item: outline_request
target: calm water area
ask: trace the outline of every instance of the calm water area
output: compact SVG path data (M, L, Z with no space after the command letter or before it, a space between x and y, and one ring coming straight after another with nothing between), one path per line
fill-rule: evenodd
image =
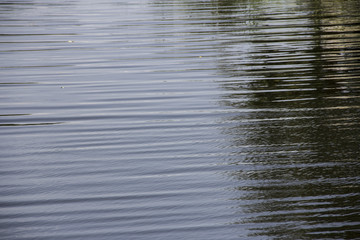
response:
M360 0L116 0L1 0L0 8L0 240L150 240L333 239L360 239Z

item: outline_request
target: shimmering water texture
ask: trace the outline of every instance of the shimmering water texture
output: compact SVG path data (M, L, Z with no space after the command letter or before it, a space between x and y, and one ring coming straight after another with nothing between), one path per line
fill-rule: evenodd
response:
M134 1L104 0L13 0L0 2L0 159L0 239L5 240L144 240L327 239L360 239L360 2L356 0L276 0L272 1L250 0L202 0L138 0Z

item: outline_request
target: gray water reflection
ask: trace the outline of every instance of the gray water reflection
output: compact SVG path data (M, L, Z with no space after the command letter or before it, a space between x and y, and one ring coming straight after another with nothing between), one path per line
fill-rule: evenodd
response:
M359 134L360 17L358 1L229 1L178 1L172 0L156 1L93 1L77 0L58 3L51 1L3 1L0 5L0 51L5 60L1 62L1 113L0 238L5 239L227 239L357 239L360 233Z
M236 239L239 234L236 228L228 224L234 216L228 204L227 182L220 174L226 166L219 163L220 150L219 146L223 139L213 137L219 134L217 118L226 112L215 104L219 95L217 85L209 76L216 71L216 63L210 59L201 58L211 47L203 43L209 37L195 31L202 27L188 25L176 9L182 7L165 3L157 5L149 1L63 1L60 5L50 1L18 1L4 2L0 7L1 26L0 51L5 60L1 61L0 174L0 239L19 239L199 239Z

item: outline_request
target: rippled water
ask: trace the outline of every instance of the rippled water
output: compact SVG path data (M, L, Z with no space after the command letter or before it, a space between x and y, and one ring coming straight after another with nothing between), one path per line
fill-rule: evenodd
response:
M356 0L340 1L321 0L303 1L210 0L206 1L150 0L125 1L75 0L58 1L42 0L13 0L0 2L0 78L0 158L0 239L175 239L356 239L360 238L360 14L360 2Z

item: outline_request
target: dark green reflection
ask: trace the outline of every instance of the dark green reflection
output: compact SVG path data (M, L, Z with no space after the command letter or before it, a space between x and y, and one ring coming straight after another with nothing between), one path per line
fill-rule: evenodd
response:
M347 239L359 237L360 225L360 165L359 161L360 151L360 101L359 97L360 81L360 15L353 9L360 9L359 1L285 1L219 1L218 5L223 11L216 11L215 16L226 16L230 20L222 23L219 30L222 39L227 39L219 48L220 55L218 59L219 73L227 76L220 84L225 90L223 104L243 111L226 119L233 124L223 131L231 138L231 148L235 155L228 161L239 169L232 172L231 176L239 180L237 201L240 211L247 212L249 217L245 219L239 219L238 224L253 223L250 228L253 236L265 236L277 239L338 238Z
M224 118L224 122L229 123L223 131L230 140L229 146L225 147L232 152L227 160L235 169L228 174L239 181L235 188L237 211L248 214L246 218L240 218L234 223L248 226L252 236L257 236L261 239L354 239L360 236L360 143L360 13L360 2L356 0L342 1L217 1L186 1L190 12L202 19L216 36L216 43L218 75L223 77L219 84L224 91L221 104L232 109L237 109L238 113Z

